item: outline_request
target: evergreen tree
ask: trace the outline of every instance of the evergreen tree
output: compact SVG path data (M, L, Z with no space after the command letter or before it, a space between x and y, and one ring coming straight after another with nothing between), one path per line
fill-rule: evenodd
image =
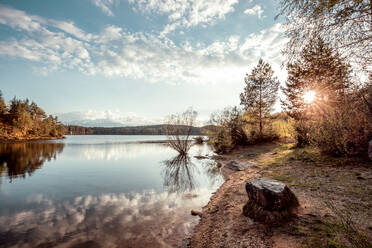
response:
M35 102L30 103L28 99L24 100L20 100L15 97L10 101L9 107L4 103L4 107L0 109L4 109L1 115L4 117L0 119L1 127L5 127L11 130L6 132L11 138L13 136L18 137L26 136L47 137L60 137L64 135L66 131L64 125L58 122L58 118L50 115L48 117L46 114ZM3 100L0 93L0 108L2 105Z
M20 131L25 135L27 134L30 129L32 129L33 122L31 116L29 112L29 101L28 99L24 100L19 100L14 97L11 102L9 109L9 110L11 125L15 128Z
M5 115L7 111L7 107L6 104L2 95L2 93L0 90L0 116Z
M304 110L308 107L304 100L304 94L309 91L314 91L316 96L316 101L312 104L320 107L323 105L334 105L342 103L345 97L347 90L351 87L350 70L350 65L344 62L340 55L336 52L320 38L313 38L309 44L303 49L298 60L287 65L288 78L284 88L281 89L286 97L282 102L283 108L289 115L297 120L304 118Z
M269 64L260 59L257 66L251 71L251 74L247 74L245 78L245 87L243 93L240 94L240 98L241 102L240 104L244 106L245 110L249 111L259 125L259 135L262 137L263 130L264 126L264 121L269 117L270 113L273 109L277 96L278 89L280 84L276 77L274 77L274 72Z

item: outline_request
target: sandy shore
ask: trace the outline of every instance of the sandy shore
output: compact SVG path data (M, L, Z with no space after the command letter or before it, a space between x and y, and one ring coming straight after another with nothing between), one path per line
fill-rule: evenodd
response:
M273 247L280 248L303 247L343 247L351 245L354 236L365 241L372 236L372 163L358 160L332 159L322 156L315 152L304 149L293 149L291 144L269 144L237 149L231 154L219 157L217 161L224 165L233 159L239 163L254 162L254 166L243 171L235 172L225 168L221 168L226 181L214 194L207 205L202 210L202 216L190 238L188 247ZM257 177L270 177L285 182L298 197L301 205L298 217L280 226L273 226L256 223L242 214L242 208L248 198L245 189L245 181ZM346 218L352 219L356 230L350 230L339 223Z

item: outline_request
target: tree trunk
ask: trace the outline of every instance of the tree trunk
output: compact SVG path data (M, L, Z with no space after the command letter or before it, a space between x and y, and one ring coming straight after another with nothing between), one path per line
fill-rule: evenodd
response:
M261 138L262 136L262 129L263 129L262 125L263 127L262 122L262 82L260 82L260 89L259 93L260 92L259 113L259 134Z

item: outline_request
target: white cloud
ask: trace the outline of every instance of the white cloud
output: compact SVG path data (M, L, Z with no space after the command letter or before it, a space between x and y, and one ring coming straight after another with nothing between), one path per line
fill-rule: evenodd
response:
M97 34L88 33L77 27L74 23L43 19L39 17L28 15L24 12L0 6L0 22L13 28L28 30L20 38L0 41L0 55L5 55L11 57L17 57L39 63L40 70L39 74L44 75L53 70L73 69L89 75L100 74L109 77L125 77L135 79L141 79L151 82L180 83L186 82L195 83L213 83L241 81L248 69L257 63L258 59L261 57L273 65L275 69L280 70L281 58L281 50L286 41L281 24L277 24L268 29L252 34L247 37L232 36L209 44L185 42L181 44L176 44L170 39L153 34L139 32L135 33L125 32L119 27L111 25L107 27ZM199 23L209 18L222 18L235 1L226 2L226 9L220 9L222 5L209 9L205 9L212 3L192 1L189 6L198 3L196 7L189 7L185 9L189 22ZM184 9L184 2L170 1L174 4L154 6L155 2L142 0L137 4L150 11L158 11L171 14ZM28 20L34 23L30 26L21 20ZM188 8L195 9L197 14L192 14ZM16 16L6 15L7 12L15 14ZM182 20L178 19L174 15L173 19Z
M254 7L247 9L244 11L244 14L250 15L254 15L258 16L259 19L263 18L262 17L263 12L264 12L261 6L259 5L255 5Z
M122 28L115 26L112 25L107 27L102 31L102 34L98 37L100 37L98 42L105 43L112 41L118 40L122 38L124 33L123 32Z
M102 111L94 110L90 110L86 111L78 111L58 114L59 120L66 124L76 125L91 126L131 126L144 125L159 124L164 121L161 119L150 119L143 117L131 112L125 112L118 110L106 110Z
M256 63L260 57L264 58L273 64L281 65L281 50L286 41L281 25L279 24L268 29L244 38L236 36L227 37L224 41L216 41L210 44L193 44L186 42L180 45L174 44L171 40L150 35L140 34L126 34L122 40L121 46L116 49L113 48L102 51L102 56L99 61L98 66L103 74L110 76L118 76L138 78L142 78L148 81L156 82L160 81L173 83L180 82L214 83L238 80L244 75L248 67Z
M75 25L73 22L55 21L51 21L50 23L54 26L60 29L65 32L74 36L79 39L84 40L89 40L93 37L92 36L91 34L86 34L84 31L77 27Z
M167 15L169 22L165 27L162 33L163 36L171 32L180 27L185 27L187 28L199 25L209 25L213 24L218 20L224 19L226 14L234 11L234 5L238 3L238 0L193 0L189 1L173 0L128 0L133 5L135 10L145 14L150 14Z
M113 14L112 9L113 6L116 2L116 0L92 0L93 4L95 5L103 11L106 15L110 16L114 16L114 12Z
M8 25L15 29L28 31L32 32L33 31L39 31L41 28L41 24L45 22L46 21L42 18L38 17L39 16L28 15L23 11L18 10L10 8L4 7L0 5L0 24Z

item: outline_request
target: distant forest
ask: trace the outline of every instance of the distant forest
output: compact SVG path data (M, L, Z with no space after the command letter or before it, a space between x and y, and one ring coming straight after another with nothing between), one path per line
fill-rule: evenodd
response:
M64 125L59 122L56 116L48 115L34 102L30 102L28 99L24 100L20 100L15 97L11 100L9 104L6 104L2 96L2 92L0 90L0 140L26 140L31 139L54 138L59 138L63 137L65 130Z
M158 125L142 126L120 127L85 127L72 125L70 126L66 126L66 134L71 135L165 135L164 129L165 125ZM202 127L193 127L191 131L191 135L202 135L208 126ZM187 130L186 125L184 130Z

